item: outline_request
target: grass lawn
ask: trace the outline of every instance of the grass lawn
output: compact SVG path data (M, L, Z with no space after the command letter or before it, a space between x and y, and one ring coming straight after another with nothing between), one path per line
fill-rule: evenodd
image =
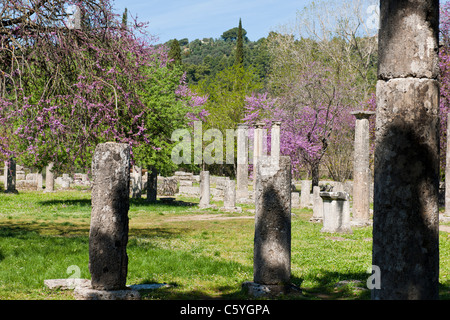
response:
M131 200L129 213L130 221L129 243L127 249L129 259L127 284L166 283L171 286L141 292L143 299L249 299L241 290L241 283L253 279L253 244L254 222L251 205L242 205L244 211L239 214L222 212L218 210L200 210L196 205L197 199L181 198L182 203L166 204L159 201L155 204L148 204L143 200ZM0 299L73 299L72 291L51 291L44 286L44 280L73 277L90 278L88 267L88 248L90 213L90 192L80 190L49 193L23 191L16 195L0 193ZM321 225L308 222L313 211L296 209L292 218L292 261L291 266L292 282L303 289L303 296L284 296L279 299L370 299L370 292L366 289L367 269L371 267L372 231L371 227L355 229L352 235L325 234L320 232ZM440 232L440 299L450 299L450 238L447 232ZM221 202L215 202L220 208Z

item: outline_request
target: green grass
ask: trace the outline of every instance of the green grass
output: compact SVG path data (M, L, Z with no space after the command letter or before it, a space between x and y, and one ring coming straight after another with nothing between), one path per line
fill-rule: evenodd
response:
M200 299L211 298L234 299L249 299L241 290L241 283L253 279L253 247L254 221L249 210L255 208L251 205L243 205L244 212L239 214L224 213L218 210L200 210L195 204L198 200L190 198L182 198L183 203L165 204L159 201L155 204L147 204L144 199L131 201L129 213L130 221L129 242L127 248L129 258L127 284L156 283L168 283L172 286L142 292L143 299ZM45 288L43 283L45 279L68 278L73 274L67 268L74 266L79 269L79 277L90 279L88 249L90 213L90 193L85 191L66 191L47 194L29 191L14 195L0 193L0 299L73 299L72 291L51 291ZM295 215L292 219L292 241L291 266L292 282L303 289L302 296L285 296L281 299L370 299L370 291L359 289L365 287L369 274L365 272L371 265L371 227L356 229L349 235L325 234L320 232L321 225L310 223L311 210L294 210ZM447 233L440 232L440 267L441 299L450 299L450 239ZM360 280L360 284L351 283L336 287L338 281ZM243 218L239 219L221 219L232 216ZM222 203L216 202L219 208Z

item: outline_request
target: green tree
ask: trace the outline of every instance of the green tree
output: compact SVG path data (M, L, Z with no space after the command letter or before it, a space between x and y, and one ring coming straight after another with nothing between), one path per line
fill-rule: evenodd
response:
M125 28L127 27L128 19L128 15L127 8L125 8L125 9L122 16L122 27Z
M145 127L149 136L148 142L140 145L133 148L134 158L138 164L145 168L155 168L160 174L164 175L171 174L178 166L171 161L171 152L174 144L171 140L172 132L177 129L187 127L188 120L186 114L193 111L185 99L176 93L180 85L180 79L183 73L182 69L180 65L174 65L171 67L153 68L149 67L146 71L147 81L143 89L139 91L142 102L146 105L151 112L145 112L143 125L141 126Z
M209 116L203 126L204 131L212 128L220 130L225 141L227 129L236 129L238 123L241 123L245 115L245 99L253 93L260 92L263 88L262 82L253 67L245 68L241 65L233 65L219 72L211 79L203 79L195 88L198 95L208 95L208 99L203 107L209 112ZM221 175L225 173L231 176L235 174L235 166L223 164L208 165L208 170L213 174L217 174Z
M168 55L170 60L172 60L171 65L175 65L180 64L182 63L181 50L180 45L177 39L174 39L171 43L169 53Z
M221 38L225 41L236 41L238 37L238 33L239 29L238 27L234 27L234 28L228 30L222 33ZM246 37L247 31L244 29L242 29L242 36L244 40L244 41L248 41L248 38Z
M243 63L244 59L244 55L243 38L243 32L241 19L240 18L239 22L237 38L236 52L235 57L235 64L241 65Z

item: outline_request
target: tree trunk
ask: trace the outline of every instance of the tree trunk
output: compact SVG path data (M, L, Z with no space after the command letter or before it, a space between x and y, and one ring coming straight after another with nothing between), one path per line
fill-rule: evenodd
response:
M320 162L316 161L318 162L313 162L311 165L311 172L312 184L312 188L319 185L319 164Z

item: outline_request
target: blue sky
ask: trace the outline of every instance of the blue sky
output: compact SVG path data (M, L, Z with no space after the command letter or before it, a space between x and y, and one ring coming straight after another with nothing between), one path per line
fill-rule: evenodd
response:
M241 17L243 27L247 32L247 36L251 41L255 41L262 37L266 37L270 31L275 30L278 26L286 24L295 20L297 10L301 10L311 2L310 0L193 0L113 0L116 12L121 14L126 7L132 16L137 16L140 22L149 22L149 32L159 37L159 42L165 42L174 38L178 39L187 38L191 41L196 39L211 38L220 38L223 32L237 26Z

